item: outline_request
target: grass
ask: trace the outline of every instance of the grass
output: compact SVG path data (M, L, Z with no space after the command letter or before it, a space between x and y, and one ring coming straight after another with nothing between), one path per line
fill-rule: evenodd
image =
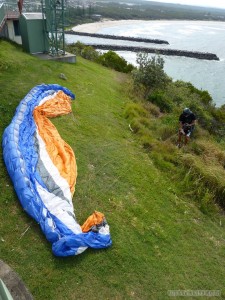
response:
M52 255L50 243L46 240L39 227L21 208L1 157L0 164L0 184L1 188L0 203L0 239L1 259L10 265L22 278L33 295L35 300L89 299L168 299L167 290L220 290L223 298L225 298L224 280L225 272L225 217L221 214L215 212L214 219L201 212L196 202L188 195L183 195L179 180L170 180L174 176L173 169L166 166L164 171L141 145L137 136L133 134L129 127L129 120L125 118L125 107L132 104L125 90L126 76L80 58L75 65L50 61L43 61L22 52L20 48L0 40L0 56L5 65L0 64L1 107L1 134L12 118L19 102L34 85L41 83L57 83L65 86L73 91L77 98L73 103L73 114L57 118L53 120L63 138L71 145L77 158L78 174L74 203L77 218L81 225L95 209L105 213L111 231L113 246L106 250L97 251L89 249L80 256L65 258L57 258ZM157 128L157 117L148 126L150 130ZM59 78L59 73L64 73L69 80L64 81ZM167 151L172 151L172 146L167 146ZM146 124L141 118L140 125Z

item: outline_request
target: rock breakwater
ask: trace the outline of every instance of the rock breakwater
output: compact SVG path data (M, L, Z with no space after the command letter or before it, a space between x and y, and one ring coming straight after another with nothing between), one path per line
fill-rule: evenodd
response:
M88 36L92 37L108 39L119 40L123 40L137 42L142 42L160 44L167 44L168 46L169 42L168 41L157 39L152 39L135 37L119 36L112 35L98 34L93 33L79 32L71 30L67 30L66 32L65 30L65 34L77 35L82 36Z
M129 46L111 45L91 44L89 45L93 47L93 48L98 49L106 50L121 51L143 52L152 53L163 55L174 56L180 56L192 58L210 60L214 60L219 61L219 59L217 55L212 53L205 52L189 51L184 50L168 49L153 48L145 47Z

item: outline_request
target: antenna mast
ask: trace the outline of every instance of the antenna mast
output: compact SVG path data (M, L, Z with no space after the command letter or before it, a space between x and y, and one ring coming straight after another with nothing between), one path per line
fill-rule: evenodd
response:
M65 25L64 18L64 0L41 0L42 8L43 25L44 23L45 25L45 32L47 36L49 43L49 54L53 56L65 55L65 40L64 29Z

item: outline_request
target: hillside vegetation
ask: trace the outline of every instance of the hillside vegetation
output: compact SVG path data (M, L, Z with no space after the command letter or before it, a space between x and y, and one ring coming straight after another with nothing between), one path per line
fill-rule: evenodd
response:
M216 143L215 138L199 127L192 144L188 148L179 150L175 147L176 126L178 109L172 113L157 106L151 102L144 102L131 92L129 75L113 71L93 62L78 57L75 65L51 61L42 61L23 52L21 48L0 39L0 93L1 97L0 110L1 117L0 128L2 136L5 127L9 124L20 101L33 86L42 83L57 83L67 87L76 94L76 100L72 103L73 113L53 120L61 135L73 148L77 159L78 175L74 202L75 212L80 225L95 209L104 213L110 226L113 246L106 250L97 251L89 249L79 256L67 258L57 258L52 255L50 243L46 241L38 225L31 218L27 216L20 205L7 172L1 154L0 167L0 239L1 259L10 265L22 278L33 295L35 300L89 299L168 299L168 290L219 290L225 298L224 280L225 274L225 218L220 208L212 202L225 196L220 192L224 190L223 174L224 170L223 142ZM206 192L204 178L197 170L202 170L201 165L207 165L202 158L220 168L220 181L211 168L205 169L205 176L211 174L212 188ZM170 90L172 102L174 93L182 98L184 86L182 82L175 91L173 86L168 87L167 96ZM64 73L68 80L60 80L59 73ZM184 163L192 168L180 168ZM212 193L215 188L218 192L214 198ZM154 99L164 99L158 96Z
M72 1L67 2L66 18L69 26L84 23L96 21L96 16L100 16L102 18L110 18L115 20L128 19L153 20L165 19L174 20L204 20L225 21L225 10L223 9L207 7L202 7L187 5L149 1L137 0L124 0L120 1L116 0L105 0L103 1L99 0L94 2L88 1L85 6L85 1L76 0Z

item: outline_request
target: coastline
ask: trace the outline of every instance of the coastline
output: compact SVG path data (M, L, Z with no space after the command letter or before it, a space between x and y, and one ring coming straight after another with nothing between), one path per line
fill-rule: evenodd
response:
M123 35L139 36L139 31L135 31L135 27L145 28L141 32L145 36L155 38L162 38L168 41L172 45L166 48L177 49L193 51L205 51L216 54L219 58L219 61L209 60L197 60L192 58L165 56L165 70L168 75L176 80L182 80L191 83L199 89L208 90L212 96L217 106L219 106L225 103L225 97L222 88L223 84L225 61L224 45L223 32L225 32L225 22L197 20L155 20L151 21L145 20L110 20L102 19L101 21L80 25L72 28L76 31L103 34L117 34L118 32ZM122 50L114 50L127 61L134 64L136 60L136 54L132 51L126 51ZM88 44L89 38L84 36L84 39ZM95 42L90 37L90 45ZM124 46L130 46L126 43L120 44ZM154 33L155 25L160 25L156 29ZM173 29L167 24L174 25ZM172 34L176 31L177 35ZM153 29L153 34L150 33ZM71 38L70 43L73 43ZM162 24L162 31L160 28ZM106 31L107 27L110 29Z
M101 19L103 20L91 23L87 23L79 25L72 27L72 31L91 33L98 33L98 31L104 28L113 27L117 27L120 25L126 25L133 24L131 25L139 24L145 22L150 22L154 23L155 22L162 22L160 23L169 22L185 22L189 21L190 22L207 23L212 22L221 24L221 22L219 21L215 21L195 20L180 20L176 19L172 20L146 20L137 20L133 19L125 20L117 20L105 19Z
M100 21L91 23L87 23L75 26L76 27L72 27L72 30L75 31L80 32L97 33L99 29L110 27L121 25L134 24L142 23L145 21L141 20L115 20L103 19Z

